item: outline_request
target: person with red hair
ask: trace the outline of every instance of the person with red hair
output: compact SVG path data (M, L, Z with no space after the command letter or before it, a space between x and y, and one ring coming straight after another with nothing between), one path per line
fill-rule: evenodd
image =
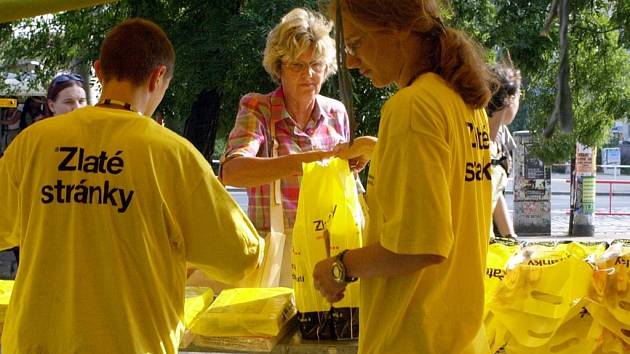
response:
M490 88L493 79L478 48L464 33L444 24L436 0L339 0L332 5L331 14L340 10L343 30L348 68L357 69L377 87L395 84L399 89L382 107L378 142L373 138L359 138L351 145L339 146L336 155L346 158L371 158L367 194L369 221L362 248L341 251L337 256L321 261L314 268L315 287L332 303L343 298L346 284L359 278L361 282L359 353L485 354L489 352L482 325L486 255L491 216L491 169L489 128L485 108L492 94Z

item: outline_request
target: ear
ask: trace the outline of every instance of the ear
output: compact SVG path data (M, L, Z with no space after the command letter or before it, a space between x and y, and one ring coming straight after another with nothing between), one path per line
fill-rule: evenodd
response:
M104 83L103 76L101 69L100 60L96 60L93 65L97 77L101 83Z
M49 100L48 98L46 103L50 111L53 115L55 114L54 103L54 101L50 99Z
M152 71L150 76L149 79L149 89L151 92L156 90L162 83L165 78L166 72L166 66L164 65L160 65L160 66Z

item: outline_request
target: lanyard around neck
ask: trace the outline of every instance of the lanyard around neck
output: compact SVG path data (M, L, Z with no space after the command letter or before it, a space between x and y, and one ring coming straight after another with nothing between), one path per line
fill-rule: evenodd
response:
M142 115L142 112L139 111L135 109L132 105L132 104L122 101L113 99L102 99L96 104L99 105L116 106L120 107L125 110L138 113L138 114Z

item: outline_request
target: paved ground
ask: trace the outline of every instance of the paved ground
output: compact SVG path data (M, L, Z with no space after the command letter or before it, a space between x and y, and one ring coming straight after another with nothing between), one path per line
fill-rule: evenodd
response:
M619 238L625 238L630 239L630 216L595 215L594 220L595 235L592 237L575 237L572 239L581 240L592 240L596 239L613 240ZM551 219L551 235L545 238L563 238L567 237L569 228L569 216L563 212L552 212Z

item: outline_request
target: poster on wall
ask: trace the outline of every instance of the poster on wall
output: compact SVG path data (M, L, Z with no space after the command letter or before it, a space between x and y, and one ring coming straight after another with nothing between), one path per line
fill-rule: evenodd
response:
M581 201L582 213L593 213L594 211L595 200L596 190L596 177L592 176L581 176L582 182Z
M525 171L524 175L526 179L533 179L531 180L544 179L545 177L545 170L543 161L538 158L529 152L531 145L526 143L524 153L524 167Z
M575 169L578 174L582 174L591 175L595 170L594 162L595 160L594 156L594 152L592 148L578 143L576 147L576 160Z

